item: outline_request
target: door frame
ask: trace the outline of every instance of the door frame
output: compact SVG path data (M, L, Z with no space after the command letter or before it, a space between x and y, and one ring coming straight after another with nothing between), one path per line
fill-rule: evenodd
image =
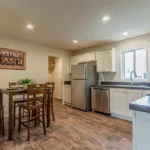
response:
M61 88L61 94L62 104L64 105L65 104L64 101L64 83L63 85L64 81L63 70L63 64L62 66L63 62L63 58L57 55L48 55L48 56L47 60L48 58L47 63L48 61L47 65L49 62L49 57L53 57L60 58L62 61L61 65L62 69L61 74L61 83L62 81ZM48 80L49 82L49 78L48 76Z

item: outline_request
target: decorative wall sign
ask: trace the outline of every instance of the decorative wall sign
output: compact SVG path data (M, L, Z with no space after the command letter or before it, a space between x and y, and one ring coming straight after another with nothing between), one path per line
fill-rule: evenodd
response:
M21 70L25 70L26 68L26 52L14 50L4 48L0 48L0 69L8 69Z

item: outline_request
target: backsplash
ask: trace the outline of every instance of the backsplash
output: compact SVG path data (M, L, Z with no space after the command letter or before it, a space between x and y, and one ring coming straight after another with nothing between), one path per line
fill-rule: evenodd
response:
M103 81L102 80L101 85L129 85L132 83L128 82L121 82L107 81ZM146 86L150 87L150 82L134 82L133 85L142 86Z

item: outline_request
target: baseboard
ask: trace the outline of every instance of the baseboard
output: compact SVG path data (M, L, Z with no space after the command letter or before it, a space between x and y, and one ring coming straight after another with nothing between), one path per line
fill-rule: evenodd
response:
M54 96L54 99L62 100L61 97Z
M116 114L111 113L111 116L117 118L129 121L132 121L132 118L130 117L128 117Z

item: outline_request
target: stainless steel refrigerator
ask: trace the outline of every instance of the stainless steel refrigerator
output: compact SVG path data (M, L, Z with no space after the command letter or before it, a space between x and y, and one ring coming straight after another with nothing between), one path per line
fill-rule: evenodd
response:
M96 73L96 62L87 62L89 63L84 63L76 65L73 65L71 69L71 79L72 77L71 84L71 106L74 108L80 109L86 111L91 110L91 85L98 84L98 73Z

